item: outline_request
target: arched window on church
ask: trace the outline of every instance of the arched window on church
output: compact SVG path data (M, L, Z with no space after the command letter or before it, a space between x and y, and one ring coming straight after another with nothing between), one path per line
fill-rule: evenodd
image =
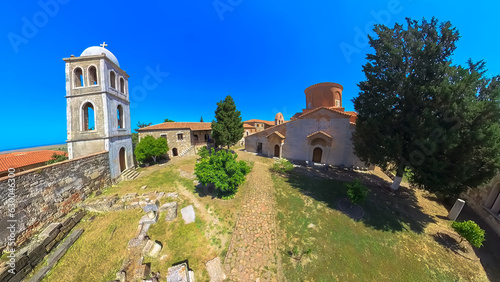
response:
M90 86L97 85L97 70L95 66L90 66L88 70L89 78L89 84Z
M123 125L123 107L120 105L118 105L117 110L117 119L118 129L122 129L124 128Z
M78 67L74 69L74 87L83 87L84 85L83 76L83 72L81 68L79 67Z
M120 77L120 91L121 93L125 93L124 88L125 90L125 83L123 77Z
M88 102L83 105L82 111L82 115L83 129L85 131L95 130L95 125L94 106L89 102Z
M116 75L114 71L111 71L109 77L110 82L110 86L115 89L116 89Z

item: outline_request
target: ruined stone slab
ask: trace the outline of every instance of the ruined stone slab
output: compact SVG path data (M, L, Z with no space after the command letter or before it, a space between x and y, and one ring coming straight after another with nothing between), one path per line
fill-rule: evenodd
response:
M143 265L136 267L134 271L134 278L136 279L140 279L145 278L149 275L150 271L150 269L148 265L147 264L143 264Z
M192 205L190 205L182 209L181 210L182 217L185 222L185 224L189 224L190 223L195 222L195 213L194 209Z
M167 221L171 221L175 219L177 215L177 209L178 205L177 202L170 202L165 204L160 207L160 212L166 211L167 212L165 220Z
M147 254L151 257L156 257L158 255L162 248L162 245L160 243L156 242L154 242L152 247Z
M148 213L148 212L152 211L154 212L158 211L158 206L155 204L148 204L143 207L144 212Z
M127 247L128 249L135 248L143 247L146 242L145 241L145 240L138 238L134 238L130 240L129 241Z
M139 224L139 231L137 235L137 239L138 238L142 240L147 236L147 232L150 226L150 224Z
M49 256L47 260L47 265L43 266L28 282L40 282L43 278L53 267L62 257L67 251L81 235L85 230L79 229L71 233L65 241L57 247L55 251L51 254Z
M177 265L173 266L168 269L167 280L167 282L190 282L189 277L187 265L186 263L184 263Z
M178 198L178 193L176 192L172 192L170 193L166 193L165 197L170 198Z
M220 258L219 257L215 257L215 258L211 260L206 263L206 268L209 275L210 279L211 282L221 282L225 280L226 276L223 270Z
M147 215L145 215L140 219L139 224L153 224L157 222L157 216L155 212L155 217L153 218L151 218Z
M9 282L19 282L23 280L23 278L31 272L32 268L30 265L27 265L24 267L14 275L10 278ZM7 280L9 277L10 276L7 276Z

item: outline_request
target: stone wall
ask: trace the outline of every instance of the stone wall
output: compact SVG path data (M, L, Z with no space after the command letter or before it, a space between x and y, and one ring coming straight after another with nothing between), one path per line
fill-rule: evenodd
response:
M499 212L500 206L500 197L499 193L500 181L500 173L487 185L473 189L469 189L469 190L461 194L461 198L465 200L467 204L490 225L495 231L500 236L500 216Z
M50 165L19 173L15 175L15 211L13 217L16 221L16 246L22 243L33 234L45 226L63 216L93 192L106 186L110 185L109 152L102 152L87 156ZM6 221L11 218L8 209L8 177L0 178L0 194L2 201L0 208L0 239L2 243L2 249L5 245L5 241L10 234L7 228L11 224Z

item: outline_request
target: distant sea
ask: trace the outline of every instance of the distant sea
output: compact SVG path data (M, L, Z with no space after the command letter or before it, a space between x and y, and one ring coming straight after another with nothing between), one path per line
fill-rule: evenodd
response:
M43 150L53 150L62 149L66 150L67 148L67 144L65 143L60 143L58 144L53 144L41 145L33 147L22 147L10 149L5 149L7 150L0 151L0 154L3 154L17 152Z

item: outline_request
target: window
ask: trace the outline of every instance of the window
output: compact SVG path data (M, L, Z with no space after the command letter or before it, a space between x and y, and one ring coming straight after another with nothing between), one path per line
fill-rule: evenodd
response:
M82 112L83 130L86 131L95 130L94 110L92 103L88 102L83 105Z
M205 134L204 136L204 140L207 141L209 140L209 138L208 134Z
M117 110L117 119L118 129L122 129L124 128L123 125L123 107L120 105L118 105Z
M90 66L88 70L89 78L89 84L90 86L97 85L97 71L95 66Z
M184 134L181 133L177 134L178 141L179 140L183 140L183 135Z
M335 105L336 107L340 107L340 101L339 100L335 100Z
M125 90L125 83L123 77L120 77L120 92L125 93L124 88Z
M83 87L84 85L83 76L83 72L81 68L79 67L78 67L74 69L74 87Z
M110 86L115 89L116 89L116 76L115 72L111 71L110 74L109 78L110 80Z

